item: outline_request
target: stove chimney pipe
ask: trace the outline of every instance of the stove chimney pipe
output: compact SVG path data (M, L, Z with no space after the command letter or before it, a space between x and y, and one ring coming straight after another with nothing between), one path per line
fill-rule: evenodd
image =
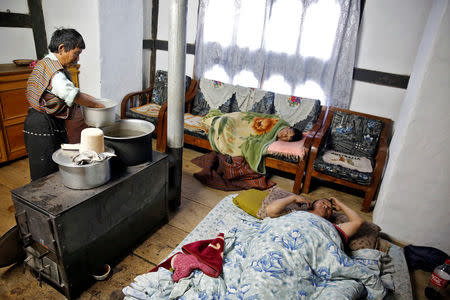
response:
M182 158L184 138L184 110L185 88L185 71L186 49L186 29L187 7L187 0L170 0L169 7L169 31L168 54L168 101L167 134L167 141L170 167L169 172L169 208L173 210L179 207L181 203Z

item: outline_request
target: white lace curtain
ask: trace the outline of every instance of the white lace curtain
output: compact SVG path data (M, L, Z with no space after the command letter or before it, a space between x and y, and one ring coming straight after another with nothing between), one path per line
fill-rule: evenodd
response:
M206 78L243 86L252 87L283 94L319 99L325 105L349 108L351 95L352 79L360 11L360 0L200 0L195 61L195 74L197 78Z

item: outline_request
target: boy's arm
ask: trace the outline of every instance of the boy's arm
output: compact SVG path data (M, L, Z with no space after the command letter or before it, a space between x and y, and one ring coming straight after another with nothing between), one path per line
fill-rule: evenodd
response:
M277 199L277 200L273 202L265 208L267 216L274 218L278 217L284 214L285 214L285 208L289 205L295 202L296 203L300 204L301 203L305 203L310 204L308 200L305 198L301 196L297 195L291 195L284 198Z
M339 226L346 234L349 238L355 234L361 226L362 225L364 221L360 215L352 209L341 202L336 198L335 197L331 197L330 199L335 206L337 210L342 210L349 220L348 222L343 223L339 224Z

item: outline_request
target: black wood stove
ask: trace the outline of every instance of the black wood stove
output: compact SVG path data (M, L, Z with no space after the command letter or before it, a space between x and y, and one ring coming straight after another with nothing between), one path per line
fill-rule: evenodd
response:
M91 274L103 264L114 264L160 225L168 221L168 156L155 151L153 155L153 161L136 166L119 168L112 165L112 176L109 182L97 188L86 190L74 190L64 187L58 172L11 191L16 213L16 218L26 253L25 264L30 267L39 278L45 279L64 294L69 299L78 294L94 281Z

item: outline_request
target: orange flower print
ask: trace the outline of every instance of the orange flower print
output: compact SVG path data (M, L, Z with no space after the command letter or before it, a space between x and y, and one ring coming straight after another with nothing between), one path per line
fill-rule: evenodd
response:
M257 135L262 135L270 132L274 126L278 121L278 119L271 118L255 117L253 121L252 127L254 131L255 131Z

